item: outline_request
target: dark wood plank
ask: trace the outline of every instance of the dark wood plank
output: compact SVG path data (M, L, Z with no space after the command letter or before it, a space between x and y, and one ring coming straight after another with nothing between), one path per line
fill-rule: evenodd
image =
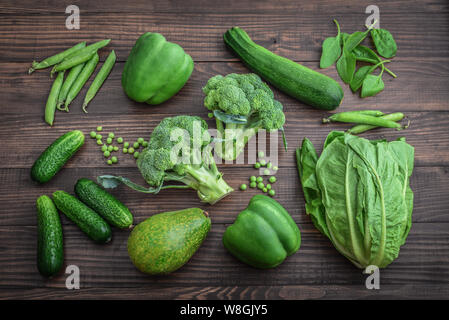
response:
M152 277L139 272L132 264L127 254L126 245L129 231L114 230L113 239L109 244L103 245L94 244L74 224L64 225L65 247L65 265L77 265L80 269L80 286L84 288L131 287L146 287L150 289L157 285L196 286L255 286L263 284L267 286L300 285L353 285L364 286L366 276L333 248L332 244L310 224L300 225L302 236L302 243L299 251L285 260L283 264L273 269L261 270L250 267L238 261L226 251L221 242L221 238L226 226L221 224L214 224L205 242L185 266L168 276ZM412 228L406 243L402 248L398 259L387 268L381 270L381 284L386 285L432 285L436 288L449 285L449 223L415 223ZM2 252L0 256L1 288L5 290L10 287L27 288L35 288L50 287L65 288L65 277L63 273L50 280L43 279L36 270L35 260L36 244L36 227L0 227L0 240Z
M0 204L0 226L32 226L36 224L35 200L42 194L50 195L57 190L65 190L73 194L73 186L79 178L84 177L95 179L98 175L107 174L115 174L125 176L138 183L146 185L137 168L109 167L102 168L87 168L73 167L64 169L51 181L44 185L38 185L32 181L29 175L29 169L0 169ZM123 186L111 191L115 195L129 207L138 222L156 213L198 206L209 212L214 223L232 223L239 212L244 209L253 195L261 193L260 190L250 189L244 192L238 190L239 184L248 182L248 177L258 172L248 166L220 166L226 180L236 191L213 206L200 203L194 190L165 190L156 195L145 195ZM449 200L446 196L449 192L449 167L416 167L411 180L411 186L415 194L414 205L413 222L443 223L449 222L447 211ZM278 180L273 186L276 191L276 198L289 212L298 224L311 223L305 212L304 201L295 166L281 167L277 175ZM98 154L98 161L102 161L102 155ZM63 223L67 223L67 219L63 219Z
M344 90L345 97L338 111L346 111L361 108L376 108L386 112L403 111L449 111L449 64L439 59L427 59L417 64L413 61L393 61L389 67L398 74L398 78L394 79L388 75L384 75L385 89L375 97L361 99L358 93L354 94L346 84L342 83L334 66L324 70L319 70L317 62L310 62L302 63L306 66L319 71L337 80ZM241 63L216 63L196 63L193 74L185 86L176 96L160 106L150 106L132 101L126 97L121 85L121 76L124 64L119 62L114 68L104 85L89 106L89 114L132 114L136 115L196 112L206 113L203 103L204 96L201 89L207 82L209 78L217 74L240 73L251 72ZM23 113L43 117L43 112L52 81L49 75L49 70L37 71L31 75L27 74L29 63L0 63L0 83L3 87L0 91L0 100L2 104L0 115L15 115ZM306 111L305 116L314 114L318 119L326 113L313 110L314 109L284 94L278 90L273 89L277 98L282 102L287 112L296 112L300 119ZM89 81L77 98L72 104L69 119L74 112L78 116L83 115L80 106L90 83Z
M138 36L147 31L158 32L166 35L169 41L173 41L179 44L190 54L195 61L223 61L236 60L235 56L226 48L222 38L223 33L232 26L239 26L245 29L257 43L273 51L296 61L318 61L321 53L321 44L325 37L336 34L332 18L337 18L340 22L343 31L351 32L363 29L366 17L363 6L359 12L340 15L330 12L326 13L268 14L263 15L243 13L226 14L214 13L209 14L193 13L130 13L125 15L118 13L88 13L82 15L82 25L80 30L67 30L65 26L66 15L60 14L39 14L33 15L16 13L3 15L0 24L0 62L12 61L29 62L43 59L75 44L81 41L91 42L110 37L112 41L108 48L116 50L119 61L124 61ZM396 60L407 59L412 60L426 58L447 58L449 21L445 12L425 13L412 13L402 6L398 12L382 14L382 25L390 30L394 35L399 48Z
M91 13L120 12L127 13L142 12L193 13L213 13L232 14L236 12L243 13L256 13L265 14L274 12L279 14L292 13L305 13L328 12L343 14L358 12L363 12L365 8L373 3L369 0L348 1L344 0L326 0L304 1L279 0L275 1L267 0L251 1L229 0L225 1L193 0L186 1L182 0L160 1L134 0L131 5L125 5L123 1L111 0L106 3L99 1L90 2L78 4L82 13L87 12ZM14 2L2 0L0 6L1 12L14 13L25 13L29 14L49 12L62 14L71 2L67 0L63 1L51 0L40 1L24 0ZM441 12L449 10L447 2L443 0L413 0L407 2L407 10L411 12ZM404 0L399 0L383 2L380 6L381 12L392 12L404 9Z
M80 288L80 290L68 290L59 288L9 289L0 289L0 299L43 299L47 300L96 299L124 299L141 300L154 299L171 300L175 299L180 300L261 300L268 299L272 300L333 299L337 300L358 298L356 299L421 299L425 300L438 299L449 296L449 286L444 284L438 286L421 284L387 285L381 284L381 290L368 290L361 285L296 285L274 286L232 286L228 287L218 286L194 286L190 287L170 286L161 286L153 285L150 289L146 287L136 288Z

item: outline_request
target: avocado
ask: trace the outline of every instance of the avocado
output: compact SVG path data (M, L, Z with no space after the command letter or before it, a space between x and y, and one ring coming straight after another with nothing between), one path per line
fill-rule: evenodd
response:
M182 210L162 213L154 215L137 225L130 234L127 245L130 258L135 266L142 272L150 274L168 274L178 269L186 263L198 249L206 237L211 227L211 221L207 213L198 208L189 208Z

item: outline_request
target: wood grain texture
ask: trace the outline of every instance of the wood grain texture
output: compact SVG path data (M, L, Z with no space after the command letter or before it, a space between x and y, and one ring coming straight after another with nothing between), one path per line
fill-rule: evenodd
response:
M410 183L415 194L412 230L397 260L381 272L381 291L365 290L365 276L334 249L331 243L315 229L305 211L295 163L294 151L304 137L309 137L319 151L329 130L346 130L351 125L339 124L321 125L321 119L331 113L313 109L274 89L275 96L284 104L289 151L280 151L276 199L289 211L302 232L302 248L276 269L258 270L240 263L225 250L221 242L222 233L257 191L250 189L245 192L237 191L213 206L200 204L194 191L165 190L156 196L140 194L122 186L112 192L130 208L137 223L156 213L198 206L208 211L212 219L212 228L204 244L187 264L172 275L160 277L146 276L134 268L127 255L126 242L129 231L113 229L113 241L106 245L96 245L63 215L65 263L79 265L81 272L81 290L65 290L65 276L63 272L53 279L43 279L36 270L36 222L35 201L38 196L62 189L72 193L75 182L81 177L93 178L106 173L126 176L144 185L133 159L120 153L118 166L108 166L97 145L87 137L85 145L48 184L39 185L30 180L30 167L39 154L56 138L69 130L80 129L86 134L101 124L106 134L111 131L129 141L148 136L163 117L187 113L207 119L201 89L214 74L243 73L249 71L224 45L222 35L228 28L237 25L244 28L256 42L271 50L339 80L334 66L321 71L318 66L323 38L336 34L332 18L337 18L345 33L363 29L366 6L372 4L372 0L256 1L173 0L169 1L77 1L81 11L81 30L65 29L65 8L71 1L0 0L0 138L3 148L0 155L0 299L323 299L447 299L449 292L449 93L449 3L444 0L385 1L380 4L381 25L392 32L398 44L398 54L388 66L400 77L384 76L385 90L375 98L361 99L342 83L346 97L338 111L361 109L377 109L387 112L403 111L411 122L410 128L400 132L389 129L380 129L362 135L370 139L385 138L390 140L403 136L415 147L415 168ZM87 85L73 103L69 114L57 112L54 128L43 123L43 109L52 83L48 69L26 74L31 61L45 58L81 41L93 42L104 38L112 38L111 44L100 52L102 62L112 48L117 52L118 61L107 81L89 106L89 114L85 116L80 107ZM160 106L149 106L131 101L124 94L120 83L124 62L137 37L145 31L160 32L169 40L179 43L195 59L195 68L190 80L176 96ZM236 189L252 175L257 175L251 164L219 165L228 183Z

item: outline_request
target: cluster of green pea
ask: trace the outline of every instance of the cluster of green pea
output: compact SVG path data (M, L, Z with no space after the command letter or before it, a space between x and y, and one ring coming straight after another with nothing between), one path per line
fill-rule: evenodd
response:
M112 145L115 135L113 132L109 133L106 139L106 144L103 143L103 137L100 133L104 129L100 126L96 128L96 131L91 131L90 135L92 139L96 139L97 145L101 146L101 150L104 156L107 160L107 164L110 165L114 164L118 162L118 158L115 156L111 156L111 152L119 152L119 147ZM138 151L140 147L144 148L148 146L148 141L146 141L142 138L138 138L137 141L131 144L130 142L124 142L124 139L122 137L118 137L115 141L119 144L123 144L122 150L123 154L128 154L133 155L134 159L138 159L140 152Z
M276 193L272 186L277 180L275 176L271 176L267 179L269 183L265 184L264 182L264 178L260 176L257 177L252 175L249 179L249 187L252 188L256 188L256 187L269 195L273 197ZM264 152L259 150L258 155L259 161L254 164L254 169L259 169L262 167L267 167L263 170L264 175L268 175L272 172L276 172L278 169L278 167L273 165L270 161L268 164L264 158ZM242 183L239 189L243 191L247 190L247 185Z

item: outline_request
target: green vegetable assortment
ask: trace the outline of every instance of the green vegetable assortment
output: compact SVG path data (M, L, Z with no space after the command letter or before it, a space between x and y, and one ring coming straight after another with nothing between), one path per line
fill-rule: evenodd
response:
M368 47L361 45L364 39L370 34L378 53L385 58L391 58L395 56L397 49L396 44L390 32L384 29L374 29L376 22L372 25L364 32L357 31L351 34L344 33L340 33L340 27L337 21L334 21L338 29L338 33L336 37L330 37L325 39L322 46L322 52L320 64L320 68L327 68L337 61L336 66L339 75L343 82L350 85L352 91L355 92L361 88L360 97L364 98L376 95L384 90L384 83L382 79L383 72L385 71L395 78L397 77L393 72L384 66L385 63L390 62L390 60L382 60L373 50ZM373 64L373 66L362 66L356 71L357 60ZM382 67L379 75L370 74L379 67ZM339 43L342 47L340 49Z
M335 110L343 101L343 89L334 79L280 56L256 44L243 29L232 27L223 34L224 43L255 73L213 75L202 88L208 121L215 121L217 134L213 137L205 120L197 116L179 115L163 118L155 127L147 140L141 136L132 141L100 124L88 134L101 152L98 156L111 170L122 163L122 156L134 159L147 186L141 186L122 176L102 175L97 177L97 183L87 178L79 178L74 187L76 197L62 190L55 191L51 198L43 194L36 201L38 229L37 268L43 276L50 277L59 273L64 261L63 234L58 210L73 222L93 241L104 244L112 240L111 226L122 229L131 229L135 220L130 210L117 198L104 189L116 188L121 183L141 193L156 194L165 189L194 189L201 202L213 205L234 191L218 168L213 155L230 162L244 155L245 147L250 139L262 130L281 132L285 150L287 146L285 135L286 113L265 80L283 92L307 104L322 110ZM331 114L323 119L323 123L353 123L347 132L331 131L326 140L320 157L307 137L296 151L297 165L307 213L318 230L331 241L337 250L360 269L370 265L385 267L397 258L410 230L413 205L413 193L409 185L414 163L414 149L401 138L395 141L362 139L356 135L380 127L400 130L409 127L398 122L405 118L402 112L386 114L379 110L355 110ZM284 207L272 198L283 191L276 175L279 168L273 158L267 156L259 140L257 158L252 167L260 172L237 186L242 197L249 192L264 193L255 195L223 234L223 245L237 259L253 267L262 269L273 268L298 251L301 244L301 233L296 223ZM148 274L169 274L186 264L205 240L211 227L211 219L208 213L197 207L153 215L134 227L128 239L127 248L130 259L137 269ZM161 104L175 95L186 83L193 72L194 62L180 45L167 41L160 33L146 32L138 38L125 63L121 81L124 92L132 100L153 105ZM337 32L323 41L319 68L327 68L334 64L341 79L363 98L378 95L384 88L383 73L397 76L385 66L397 53L396 41L388 30L375 28L376 22L364 31L342 32L338 21L334 20ZM51 67L51 75L57 73L48 96L44 114L45 123L53 127L56 110L69 112L69 107L93 74L100 59L98 51L110 43L110 38L87 45L83 42L39 62L34 61L28 72ZM31 178L40 183L49 182L84 144L84 134L79 130L73 130L59 137L40 155L31 168ZM86 92L82 105L84 113L111 72L118 57L112 49ZM361 44L370 34L376 50Z

